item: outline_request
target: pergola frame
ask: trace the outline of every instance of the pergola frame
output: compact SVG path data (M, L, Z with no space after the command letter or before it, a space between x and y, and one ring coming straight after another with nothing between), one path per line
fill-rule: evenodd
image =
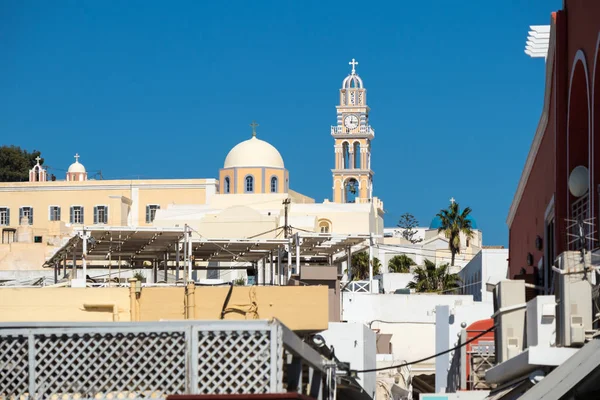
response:
M352 252L361 251L368 247L370 256L370 281L372 281L373 235L351 235L304 233L297 233L288 238L278 239L242 238L243 239L206 238L187 225L182 228L87 226L74 229L74 235L44 263L44 267L53 267L56 282L62 264L65 277L67 260L72 260L74 277L79 262L85 280L88 265L110 265L118 261L119 268L153 268L155 275L161 262L165 272L174 270L178 281L180 272L187 271L183 275L184 281L192 281L192 270L221 269L237 269L258 268L258 264L262 262L263 284L265 284L265 269L268 261L270 270L270 284L284 284L294 273L299 275L302 262L314 264L323 263L330 265L347 260L350 267ZM235 263L239 265L219 266L197 265L198 262ZM287 251L287 265L281 265ZM144 265L144 261L150 262L150 265ZM295 257L295 266L291 263Z

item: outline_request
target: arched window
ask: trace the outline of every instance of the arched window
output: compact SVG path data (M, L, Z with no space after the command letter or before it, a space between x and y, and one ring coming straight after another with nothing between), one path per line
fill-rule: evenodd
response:
M225 178L224 187L224 193L230 193L230 178L228 177Z
M271 188L271 193L277 193L278 189L278 181L277 177L272 177L271 179L271 183L270 190Z
M331 225L329 221L325 220L320 220L318 225L320 234L321 233L330 233L331 229Z
M254 189L253 188L254 184L253 177L251 176L246 176L245 181L245 192L248 193L253 193Z

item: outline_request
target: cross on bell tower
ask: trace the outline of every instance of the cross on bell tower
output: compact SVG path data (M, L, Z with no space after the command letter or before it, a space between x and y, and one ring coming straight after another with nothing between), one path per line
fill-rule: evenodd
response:
M371 168L371 142L374 137L374 130L369 124L369 115L370 109L367 104L366 93L362 80L355 70L358 63L354 58L348 63L351 67L351 73L343 80L339 95L339 103L336 107L337 111L337 124L331 127L331 134L334 138L335 164L332 170L333 180L333 201L337 203L365 203L370 202L373 196L373 172Z

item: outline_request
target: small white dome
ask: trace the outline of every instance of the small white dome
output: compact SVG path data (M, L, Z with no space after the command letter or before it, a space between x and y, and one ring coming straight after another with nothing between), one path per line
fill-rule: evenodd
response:
M77 154L73 157L75 157L76 161L72 164L69 166L68 171L70 173L86 173L86 169L85 168L78 160L80 156Z
M267 142L253 137L251 139L241 142L231 149L226 158L224 164L224 168L241 167L263 167L284 168L284 162L282 157L276 148Z
M68 171L70 173L85 173L86 171L86 170L82 163L76 162L69 166Z

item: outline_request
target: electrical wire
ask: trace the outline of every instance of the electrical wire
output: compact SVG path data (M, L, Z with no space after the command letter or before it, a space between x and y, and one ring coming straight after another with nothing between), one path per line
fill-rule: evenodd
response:
M357 373L362 373L375 372L395 369L412 365L416 364L436 358L442 355L447 354L463 347L495 329L495 326L494 326L482 332L470 339L450 349L434 354L434 355L417 360L396 365L384 367L370 369L360 370L350 370L350 372Z

